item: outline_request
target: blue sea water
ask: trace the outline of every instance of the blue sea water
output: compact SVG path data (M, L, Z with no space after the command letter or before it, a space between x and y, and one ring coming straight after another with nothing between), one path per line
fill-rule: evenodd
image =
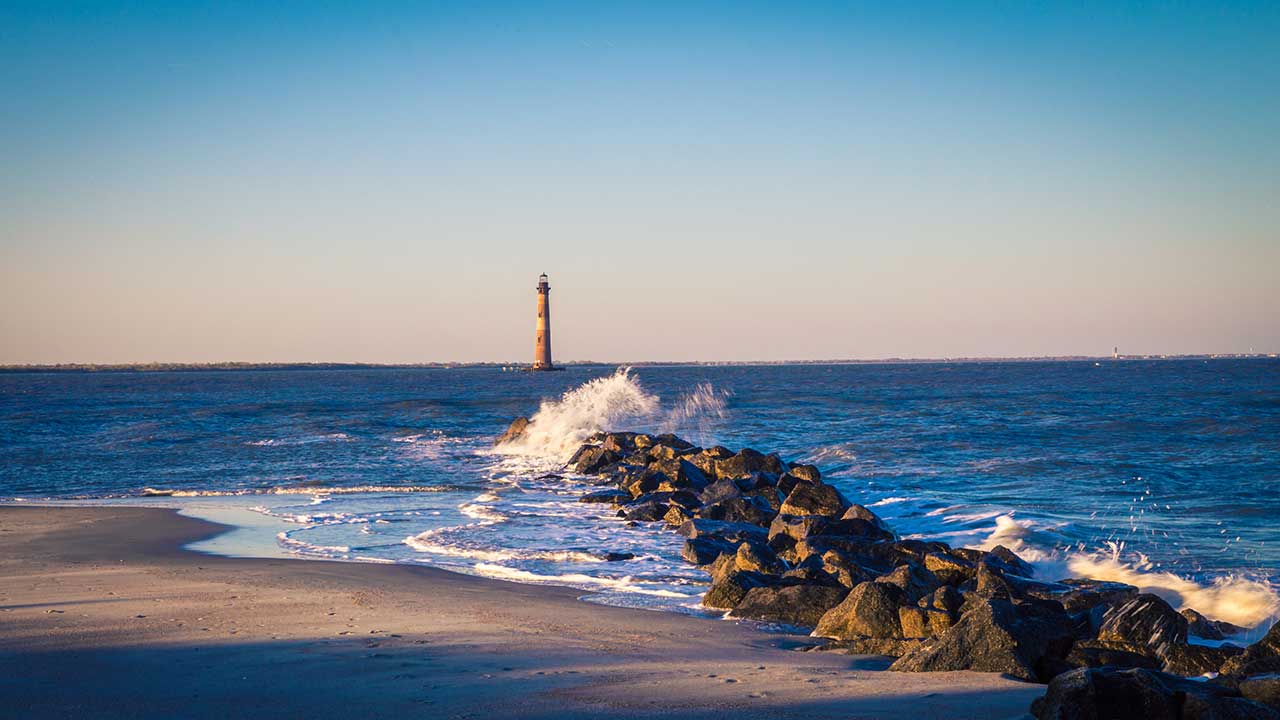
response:
M558 471L579 440L598 428L674 431L696 442L780 452L787 460L812 462L852 500L871 506L901 532L980 548L1002 543L1037 564L1043 577L1088 576L1132 582L1213 617L1261 627L1280 610L1275 590L1280 580L1280 361L1217 360L646 367L618 374L614 368L576 367L560 373L518 373L487 369L225 371L156 373L20 373L0 375L0 497L10 502L58 501L156 503L258 518L273 552L357 560L425 563L507 579L571 585L604 602L695 612L706 576L679 560L680 538L660 524L631 526L613 517L609 508L575 502L591 481ZM491 441L514 416L536 414L534 431L524 444L496 454ZM633 553L631 560L609 562L609 552Z

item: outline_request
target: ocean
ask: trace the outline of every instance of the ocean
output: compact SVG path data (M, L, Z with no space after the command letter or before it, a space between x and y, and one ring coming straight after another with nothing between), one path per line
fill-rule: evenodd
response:
M986 549L1001 543L1035 564L1042 579L1084 576L1130 582L1215 618L1263 630L1280 611L1280 360L1215 359L734 366L571 367L558 373L504 372L496 368L0 374L0 501L164 505L242 528L199 549L215 552L425 564L497 578L575 586L590 601L699 614L707 576L679 558L682 537L659 524L627 525L607 506L577 503L593 482L560 470L580 441L596 429L671 431L699 444L750 447L819 466L827 481L883 516L898 533ZM534 428L526 442L497 452L492 441L516 415L533 415Z

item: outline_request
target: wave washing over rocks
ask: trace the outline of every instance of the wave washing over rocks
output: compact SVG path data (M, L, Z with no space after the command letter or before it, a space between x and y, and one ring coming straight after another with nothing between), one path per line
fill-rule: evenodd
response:
M1031 708L1038 718L1131 717L1204 718L1217 717L1280 718L1280 645L1280 624L1247 648L1230 641L1244 628L1206 617L1190 607L1177 611L1161 597L1125 583L1079 576L1055 580L1037 577L1037 569L1002 544L986 549L958 548L939 541L901 537L870 508L852 502L822 478L819 468L748 449L701 448L673 434L598 432L581 436L566 465L570 471L594 477L600 489L581 496L579 502L609 504L629 523L663 523L685 537L682 558L708 572L712 582L701 603L733 617L812 629L821 650L893 656L890 670L908 672L968 670L1003 673L1025 681L1049 683L1048 693ZM550 442L528 418L517 418L495 443L498 448Z

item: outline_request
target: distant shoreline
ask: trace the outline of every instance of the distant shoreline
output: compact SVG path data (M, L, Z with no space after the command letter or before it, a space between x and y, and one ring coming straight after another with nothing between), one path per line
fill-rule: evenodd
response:
M76 373L107 372L130 373L161 372L344 370L377 370L524 369L528 363L477 362L473 363L343 363L333 362L257 363L247 362L169 363L77 363L0 365L0 373ZM711 367L794 366L995 363L1164 361L1243 359L1277 359L1277 353L1223 353L1219 354L1087 356L974 357L794 360L776 361L646 361L624 362L572 361L557 364L561 367Z

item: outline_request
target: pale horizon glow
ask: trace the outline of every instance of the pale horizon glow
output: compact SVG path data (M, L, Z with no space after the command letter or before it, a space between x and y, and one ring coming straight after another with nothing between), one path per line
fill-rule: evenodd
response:
M537 275L550 274L555 360L642 361L786 360L1094 355L1280 352L1280 6L1270 3L1016 4L698 3L663 6L574 3L367 3L344 9L303 4L72 3L11 3L0 9L0 364L95 362L531 362Z

